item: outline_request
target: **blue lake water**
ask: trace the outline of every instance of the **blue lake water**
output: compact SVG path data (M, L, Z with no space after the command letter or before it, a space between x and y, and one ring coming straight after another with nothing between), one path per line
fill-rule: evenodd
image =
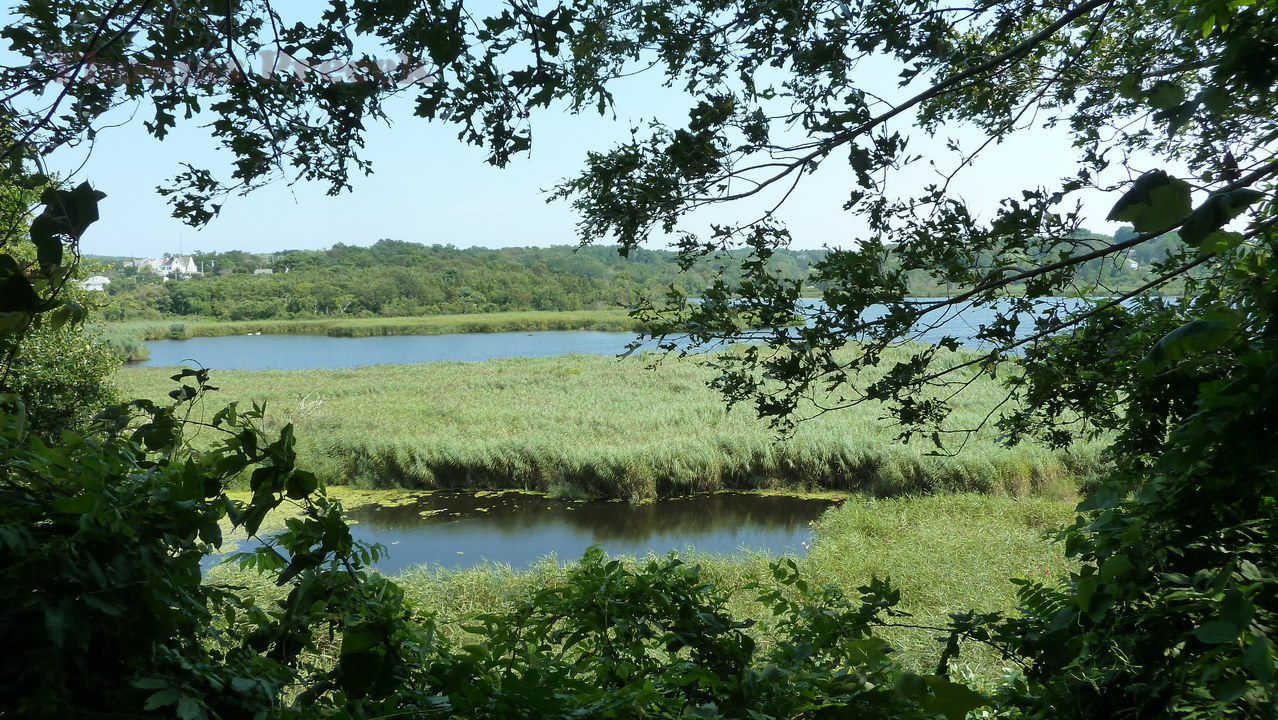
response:
M623 352L635 336L630 333L591 331L540 331L534 332L483 333L345 338L316 335L264 335L191 338L187 340L159 340L146 343L152 356L137 365L143 367L180 365L194 362L213 369L331 369L393 363L416 363L446 361L477 361L505 357L532 357L576 353L615 355Z
M540 331L536 332L474 333L437 335L340 338L317 335L265 335L194 338L186 340L159 340L146 343L152 356L137 365L145 367L198 364L213 369L331 369L394 363L415 363L445 361L477 361L505 357L530 357L577 353L616 355L623 353L636 336L632 333L591 331ZM956 337L961 343L970 345L980 326L995 319L996 311L989 308L968 308L934 320L930 327L918 329L915 338L924 342L935 342L946 336ZM1025 337L1034 332L1032 316L1023 315L1019 336ZM1068 304L1078 308L1084 301L1071 299Z

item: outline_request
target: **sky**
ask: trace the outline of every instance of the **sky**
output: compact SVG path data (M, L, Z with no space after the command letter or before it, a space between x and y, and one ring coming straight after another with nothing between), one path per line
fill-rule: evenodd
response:
M657 77L629 78L615 89L617 105L610 116L544 111L533 116L533 150L500 170L485 163L483 150L461 144L453 127L413 118L411 97L390 108L393 124L370 127L364 157L373 163L374 175L353 178L354 190L332 198L321 183L279 183L227 201L220 215L202 229L191 228L171 217L171 210L154 189L181 170L181 161L217 169L228 162L199 121L182 123L163 142L148 136L142 126L148 108L127 108L112 120L120 125L103 130L89 155L82 148L61 152L49 159L51 169L65 174L76 167L75 180L86 180L108 194L100 207L102 218L87 234L80 249L87 254L142 257L174 252L244 250L263 254L288 249L321 249L339 243L365 246L384 238L431 244L495 247L576 244L576 216L566 201L546 204L547 190L578 171L588 150L605 150L653 117L679 122L695 101L679 92L660 87ZM1060 132L1034 131L989 150L954 189L990 214L997 200L1022 188L1053 184L1071 169L1068 141ZM855 214L840 209L851 187L848 173L832 158L822 170L807 179L779 212L800 248L852 246L862 226ZM761 213L765 204L753 202L693 216L685 228L703 231L709 222L738 220ZM1102 219L1113 199L1089 199L1087 227L1104 232L1114 229ZM922 164L901 174L899 189L918 189L938 176ZM897 129L917 136L910 150L939 158L946 154L941 140L927 142L905 123ZM895 75L884 65L869 64L865 83L891 88Z

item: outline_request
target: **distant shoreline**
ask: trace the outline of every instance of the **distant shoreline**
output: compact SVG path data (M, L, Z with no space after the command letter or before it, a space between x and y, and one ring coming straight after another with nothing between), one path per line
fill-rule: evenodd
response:
M255 334L276 335L324 335L332 337L375 337L379 336L583 330L622 332L638 332L646 327L623 310L597 310L593 311L521 311L405 317L330 318L246 321L224 321L165 319L101 324L101 336L128 362L143 360L150 355L143 343L156 340L182 340L199 337L218 337Z

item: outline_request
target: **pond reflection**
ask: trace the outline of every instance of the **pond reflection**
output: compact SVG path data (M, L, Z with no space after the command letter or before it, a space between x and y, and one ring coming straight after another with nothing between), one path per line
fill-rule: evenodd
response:
M832 501L729 493L660 500L642 505L606 501L584 502L559 501L522 493L479 494L466 492L434 492L406 504L390 506L364 505L348 512L356 539L385 544L390 554L377 567L391 573L420 564L466 567L488 560L523 568L552 552L562 560L576 559L591 544L600 544L609 555L661 553L690 548L713 553L730 553L744 549L774 553L800 553L812 534L811 524Z

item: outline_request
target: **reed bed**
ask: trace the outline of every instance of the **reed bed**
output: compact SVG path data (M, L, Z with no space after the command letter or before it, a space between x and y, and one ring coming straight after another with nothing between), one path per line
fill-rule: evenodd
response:
M144 334L131 328L119 325L107 325L89 327L89 332L96 338L107 345L119 358L121 362L133 362L145 360L150 356L150 350L145 344Z
M667 360L655 370L645 369L650 359L566 355L551 357L320 370L215 372L213 383L224 389L210 403L207 414L229 401L266 402L269 426L296 425L300 462L331 484L371 488L519 488L572 498L612 497L636 500L726 489L828 489L882 496L959 491L1018 496L1073 497L1081 479L1099 468L1099 444L1084 444L1064 453L1033 445L1003 448L990 431L976 434L957 457L933 457L923 444L902 445L877 406L866 405L803 422L789 439L778 441L775 431L745 408L726 411L719 395L705 386L712 372L688 360ZM997 383L981 381L966 390L953 419L956 426L976 426L1003 396ZM166 368L125 368L116 377L126 395L163 399L171 386Z

